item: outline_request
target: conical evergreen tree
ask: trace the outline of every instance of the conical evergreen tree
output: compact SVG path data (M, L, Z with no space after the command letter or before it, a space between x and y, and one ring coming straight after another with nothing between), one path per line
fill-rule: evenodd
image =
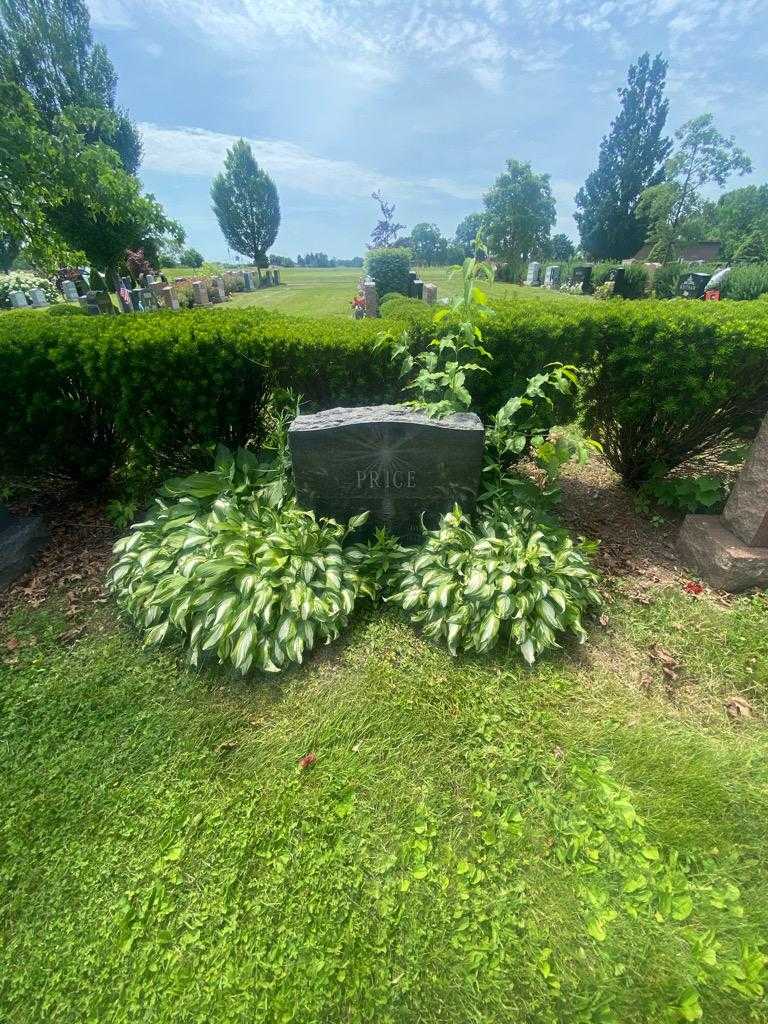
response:
M582 249L595 259L619 259L631 256L641 247L645 239L647 225L635 217L635 208L639 197L645 189L660 182L664 175L663 164L671 149L671 141L662 137L668 109L668 100L663 96L668 63L658 54L652 59L646 51L629 69L627 85L618 90L622 108L601 143L597 169L591 172L576 198L577 211L575 217L580 232Z

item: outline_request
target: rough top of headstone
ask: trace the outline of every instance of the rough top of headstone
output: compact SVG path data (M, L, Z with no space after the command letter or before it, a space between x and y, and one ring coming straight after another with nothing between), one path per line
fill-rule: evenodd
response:
M456 413L441 419L431 418L422 410L396 405L378 405L361 407L338 407L313 414L301 415L294 419L289 429L294 432L309 431L348 425L386 423L408 423L435 427L474 431L483 431L482 422L475 413Z

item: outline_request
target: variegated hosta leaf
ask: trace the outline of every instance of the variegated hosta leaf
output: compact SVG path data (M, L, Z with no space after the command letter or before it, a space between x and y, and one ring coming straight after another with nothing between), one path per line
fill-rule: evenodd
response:
M581 612L601 601L594 587L596 579L584 551L573 543L565 531L537 523L530 509L513 509L487 516L474 529L458 508L443 517L437 529L427 534L424 546L402 562L389 599L401 606L428 636L445 641L452 656L464 651L486 653L503 641L516 648L529 665L544 650L557 646L557 635L570 632L582 641L586 635L581 622Z
M171 483L167 489L178 501L158 500L150 517L114 546L117 559L107 579L119 602L146 632L145 643L154 644L175 636L188 645L193 665L208 651L243 673L253 668L274 672L292 663L299 663L316 642L338 637L361 595L375 596L375 589L358 569L367 556L357 548L343 549L342 540L364 517L345 527L330 521L320 521L291 502L276 507L271 495L241 487L238 493L212 493L223 472L237 483L236 470L223 458L219 471Z

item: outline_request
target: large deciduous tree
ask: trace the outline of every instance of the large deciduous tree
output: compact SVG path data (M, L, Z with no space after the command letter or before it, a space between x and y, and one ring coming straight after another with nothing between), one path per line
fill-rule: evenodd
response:
M636 217L637 204L643 191L661 181L664 174L664 161L671 150L671 142L662 135L668 111L668 101L664 96L667 62L658 54L652 60L646 51L628 70L627 84L618 90L621 107L607 134L601 141L597 168L589 174L584 185L577 194L575 219L578 225L583 250L595 259L617 259L631 256L642 246L648 226Z
M448 245L447 241L434 223L421 222L413 227L410 236L410 245L415 263L428 266L440 264L445 262Z
M141 141L136 127L126 114L115 106L117 76L105 48L93 42L87 6L83 0L0 0L0 76L24 88L31 97L46 126L50 129L60 115L70 108L110 112L111 118L95 117L81 124L87 142L103 141L118 153L124 168L134 174L141 160Z
M51 269L59 263L86 260L105 270L115 271L128 244L133 247L158 245L166 237L184 236L180 227L166 217L152 196L142 196L138 180L124 170L116 152L101 142L89 142L78 121L79 108L70 108L47 126L27 90L7 81L0 81L0 108L5 112L0 121L0 235L24 246L26 255L37 265Z
M469 257L473 255L475 250L474 245L476 239L481 229L483 221L483 215L479 213L473 213L466 216L457 226L455 233L455 243L462 249L464 257Z
M280 222L280 209L277 189L272 179L256 162L249 144L240 138L227 152L224 171L216 176L211 187L213 209L228 245L234 250L250 259L260 273L260 267L266 264L266 253L275 240Z
M693 228L698 225L702 212L701 187L713 183L722 187L731 175L749 173L752 169L751 159L736 145L733 137L725 137L715 128L712 114L704 114L683 124L675 134L675 148L665 167L666 180L645 190L637 207L637 216L648 224L648 239L652 245L651 256L663 262L673 259L684 242L690 240Z
M515 275L533 253L540 252L548 239L550 230L556 219L555 202L551 191L549 175L534 173L530 164L509 159L505 173L500 175L484 198L485 212L483 220L486 241L491 255L503 259Z
M549 259L561 262L568 261L574 258L576 252L574 244L566 234L559 233L554 235L548 240L543 249L542 255L545 259Z

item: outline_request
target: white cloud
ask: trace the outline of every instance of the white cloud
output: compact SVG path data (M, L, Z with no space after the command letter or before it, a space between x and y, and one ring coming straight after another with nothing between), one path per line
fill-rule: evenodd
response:
M354 162L323 158L294 143L283 140L249 139L255 158L273 177L278 185L320 196L341 199L368 199L373 191L380 188L397 198L441 196L463 199L479 199L482 190L459 184L443 178L405 179L377 173ZM150 123L140 123L140 127L144 149L143 168L168 174L212 177L221 170L227 150L239 137L193 127L163 127Z
M89 0L88 5L91 17L95 25L103 28L114 29L124 29L133 26L133 20L123 0Z

